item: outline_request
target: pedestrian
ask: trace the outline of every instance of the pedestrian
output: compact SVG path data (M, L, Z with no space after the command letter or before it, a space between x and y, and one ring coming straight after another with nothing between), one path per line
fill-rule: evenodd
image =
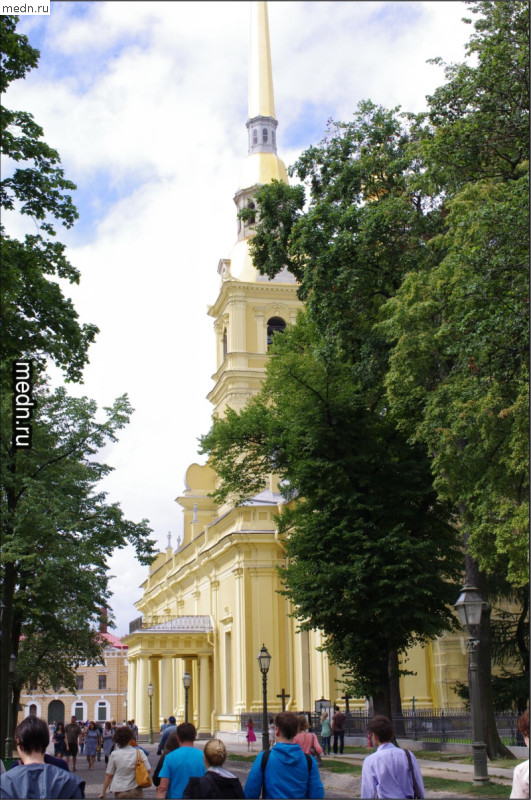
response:
M85 723L81 720L79 724L80 725L79 748L79 753L81 756L84 752L85 743L86 731Z
M529 776L529 758L514 768L513 783L510 798L514 800L526 799L530 797ZM518 730L522 735L524 739L526 748L529 748L529 731L530 727L529 708L519 717L517 725Z
M168 738L165 744L164 751L160 757L154 772L153 775L153 784L158 787L160 783L160 779L159 774L166 755L179 747L179 741L176 733L172 733Z
M86 732L85 741L85 753L89 769L93 771L97 749L100 743L100 734L95 725L94 721L90 721Z
M191 777L183 793L183 798L244 798L243 790L239 779L230 772L224 769L223 765L227 757L225 745L221 740L215 738L208 741L205 745L203 753L204 761L207 770L203 778Z
M163 731L167 728L170 723L168 723L168 719L164 717L163 722L160 727L160 732L163 733Z
M109 757L114 747L113 734L112 725L110 721L106 721L103 730L101 738L101 743L104 756L105 760L105 764L108 764Z
M76 764L79 746L79 740L81 732L81 728L77 722L76 717L72 716L69 724L65 726L66 746L66 761L69 767L70 757L73 759L73 771L76 772Z
M101 760L102 738L103 732L103 727L99 721L95 723L99 736L99 739L97 745L96 753L97 761L100 762Z
M182 798L184 790L190 777L201 777L206 773L202 752L194 747L194 742L196 738L196 728L192 723L184 722L177 727L177 735L179 743L179 748L167 754L159 773L160 781L156 794L156 798Z
M422 776L415 757L411 752L395 746L392 742L394 735L392 723L386 716L375 716L369 725L369 729L377 749L363 761L362 769L361 798L412 798L417 797L424 798L424 788Z
M307 715L299 715L298 720L298 733L294 738L294 742L298 743L301 747L304 753L317 756L316 760L318 761L323 752L316 735L308 730L309 726Z
M260 753L253 763L244 788L244 793L246 798L323 798L324 790L315 758L304 753L294 739L298 732L298 716L291 712L281 712L274 718L276 743L273 749Z
M109 757L104 783L99 798L104 798L109 785L117 798L143 798L143 789L137 785L135 776L137 759L141 758L147 771L152 771L146 755L141 749L132 746L131 742L135 741L132 729L126 725L116 729L114 736L115 748Z
M272 747L275 745L275 728L274 719L270 717L269 722L268 728L269 742L269 746Z
M321 717L321 737L323 752L326 755L330 755L331 729L329 715L327 711L323 709Z
M33 797L48 798L84 798L85 782L65 769L45 762L44 757L50 738L48 726L43 720L33 715L28 715L15 729L14 740L22 765L16 766L0 776L0 796L8 800Z
M248 747L248 753L250 749L254 753L254 743L256 740L256 736L254 730L254 723L252 719L253 718L249 718L246 724L247 732L246 736Z
M54 745L54 754L56 757L65 758L66 760L66 753L67 749L66 742L65 730L63 722L59 721L55 728L52 740Z
M335 705L334 708L334 714L332 718L331 732L332 732L334 738L333 747L334 754L337 755L338 751L338 741L339 743L339 754L343 754L344 750L344 742L346 719L346 715L342 712L340 710L339 706Z
M134 719L132 719L128 724L128 725L132 730L134 735L134 739L138 742L138 727L136 724Z
M169 736L173 733L177 732L176 718L173 716L168 717L168 725L165 729L160 739L157 751L157 755L162 755L167 741Z

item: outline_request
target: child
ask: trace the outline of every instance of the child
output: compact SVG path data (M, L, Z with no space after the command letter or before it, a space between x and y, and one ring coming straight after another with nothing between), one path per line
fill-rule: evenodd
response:
M256 737L254 731L254 723L252 719L253 718L249 718L246 724L247 730L247 736L246 736L248 744L248 753L250 749L250 751L254 752L254 742L256 741Z
M276 741L275 731L275 727L273 718L270 718L269 721L268 729L269 739L269 744L271 748L275 745Z
M244 798L243 790L239 779L231 773L222 768L227 756L225 745L221 740L212 739L204 746L204 760L207 771L203 777L191 777L183 792L182 798Z

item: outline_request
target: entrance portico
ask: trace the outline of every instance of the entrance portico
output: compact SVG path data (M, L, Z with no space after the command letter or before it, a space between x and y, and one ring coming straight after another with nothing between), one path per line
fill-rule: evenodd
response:
M164 718L173 714L179 722L184 720L184 689L182 680L185 670L193 677L188 700L188 718L195 724L199 737L210 737L212 733L214 645L212 616L207 615L173 617L164 622L133 630L124 640L128 645L128 698L129 716L136 721L141 734L149 733L149 701L147 688L150 681L154 688L152 704L153 730L158 731Z

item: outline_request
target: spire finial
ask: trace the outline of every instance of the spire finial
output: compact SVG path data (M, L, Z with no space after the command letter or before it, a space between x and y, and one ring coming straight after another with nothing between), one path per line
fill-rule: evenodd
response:
M167 543L167 548L171 548L171 532L168 532L167 537L168 542Z
M250 66L249 95L249 120L259 116L276 118L275 114L272 71L268 19L267 2L251 2Z

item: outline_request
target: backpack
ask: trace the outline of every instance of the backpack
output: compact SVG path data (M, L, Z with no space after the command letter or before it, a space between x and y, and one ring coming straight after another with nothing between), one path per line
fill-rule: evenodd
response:
M270 756L271 750L267 750L263 755L261 763L262 775L262 798L265 798L265 770ZM309 785L310 777L312 766L312 757L304 752L305 757L307 761L308 771L308 784L306 794L307 797L309 794Z

